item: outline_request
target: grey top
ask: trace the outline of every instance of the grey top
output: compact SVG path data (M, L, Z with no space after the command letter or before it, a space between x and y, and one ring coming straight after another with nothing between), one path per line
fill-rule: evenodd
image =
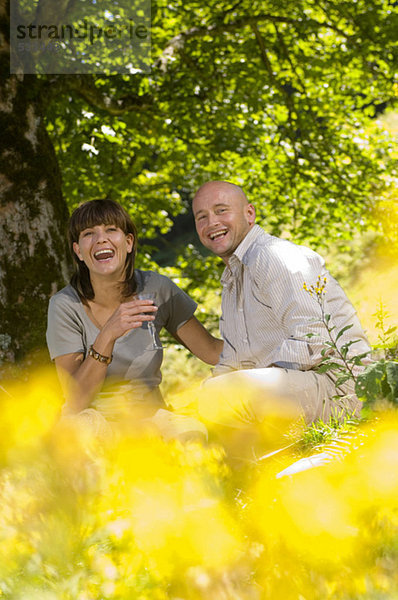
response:
M125 396L141 403L150 392L156 391L161 381L160 369L163 357L163 350L150 350L152 341L146 323L141 327L130 331L115 341L112 361L108 368L102 392L92 405L98 408L98 401L104 407L112 399L112 406L115 406L115 389L119 395L122 391ZM86 356L90 345L94 343L99 330L87 315L84 306L72 285L67 285L50 299L48 312L47 343L51 359L70 353L82 353ZM158 309L154 323L159 343L159 333L164 326L172 335L192 317L198 305L168 278L155 272L136 270L137 292L156 293L154 301ZM102 412L107 413L106 407Z

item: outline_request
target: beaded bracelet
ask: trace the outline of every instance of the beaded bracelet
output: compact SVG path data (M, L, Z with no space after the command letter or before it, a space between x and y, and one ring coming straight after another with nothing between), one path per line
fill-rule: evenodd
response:
M103 355L96 351L93 347L93 345L91 345L88 351L88 355L92 357L94 359L98 361L107 365L108 365L112 362L113 356L109 357Z

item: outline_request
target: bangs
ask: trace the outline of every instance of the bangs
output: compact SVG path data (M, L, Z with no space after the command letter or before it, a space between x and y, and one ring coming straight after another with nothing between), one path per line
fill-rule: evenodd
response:
M93 200L83 204L75 210L71 217L70 224L70 232L73 241L78 241L81 232L86 229L103 224L106 225L114 225L119 228L125 233L134 233L130 225L130 218L123 208L118 204L111 200Z
M69 221L68 241L70 253L75 265L75 271L71 279L71 284L77 292L83 303L87 303L88 300L93 300L95 295L91 282L89 269L85 263L78 258L73 245L79 242L81 231L103 225L107 226L114 225L126 234L132 234L133 244L131 252L127 253L125 265L125 277L121 292L124 299L132 296L136 289L136 281L134 275L134 266L137 247L137 230L132 220L125 209L115 201L108 199L96 199L81 204L72 214Z

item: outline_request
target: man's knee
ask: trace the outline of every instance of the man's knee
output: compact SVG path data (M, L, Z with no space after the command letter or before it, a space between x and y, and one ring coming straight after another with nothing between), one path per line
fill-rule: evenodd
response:
M284 381L287 370L274 367L269 368L237 371L219 376L207 381L202 387L199 402L199 412L203 418L211 422L218 423L223 425L238 426L244 424L261 423L267 418L274 416L290 420L300 417L298 402L291 399L284 392L286 385Z

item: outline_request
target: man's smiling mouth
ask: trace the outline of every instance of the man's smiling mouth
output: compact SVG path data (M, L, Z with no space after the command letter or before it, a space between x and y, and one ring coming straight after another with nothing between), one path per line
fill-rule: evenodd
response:
M224 229L213 233L209 236L212 241L213 241L222 237L227 234L228 229Z
M95 259L100 261L105 260L107 260L113 257L115 253L114 250L110 249L103 249L99 250L94 253L94 257Z

